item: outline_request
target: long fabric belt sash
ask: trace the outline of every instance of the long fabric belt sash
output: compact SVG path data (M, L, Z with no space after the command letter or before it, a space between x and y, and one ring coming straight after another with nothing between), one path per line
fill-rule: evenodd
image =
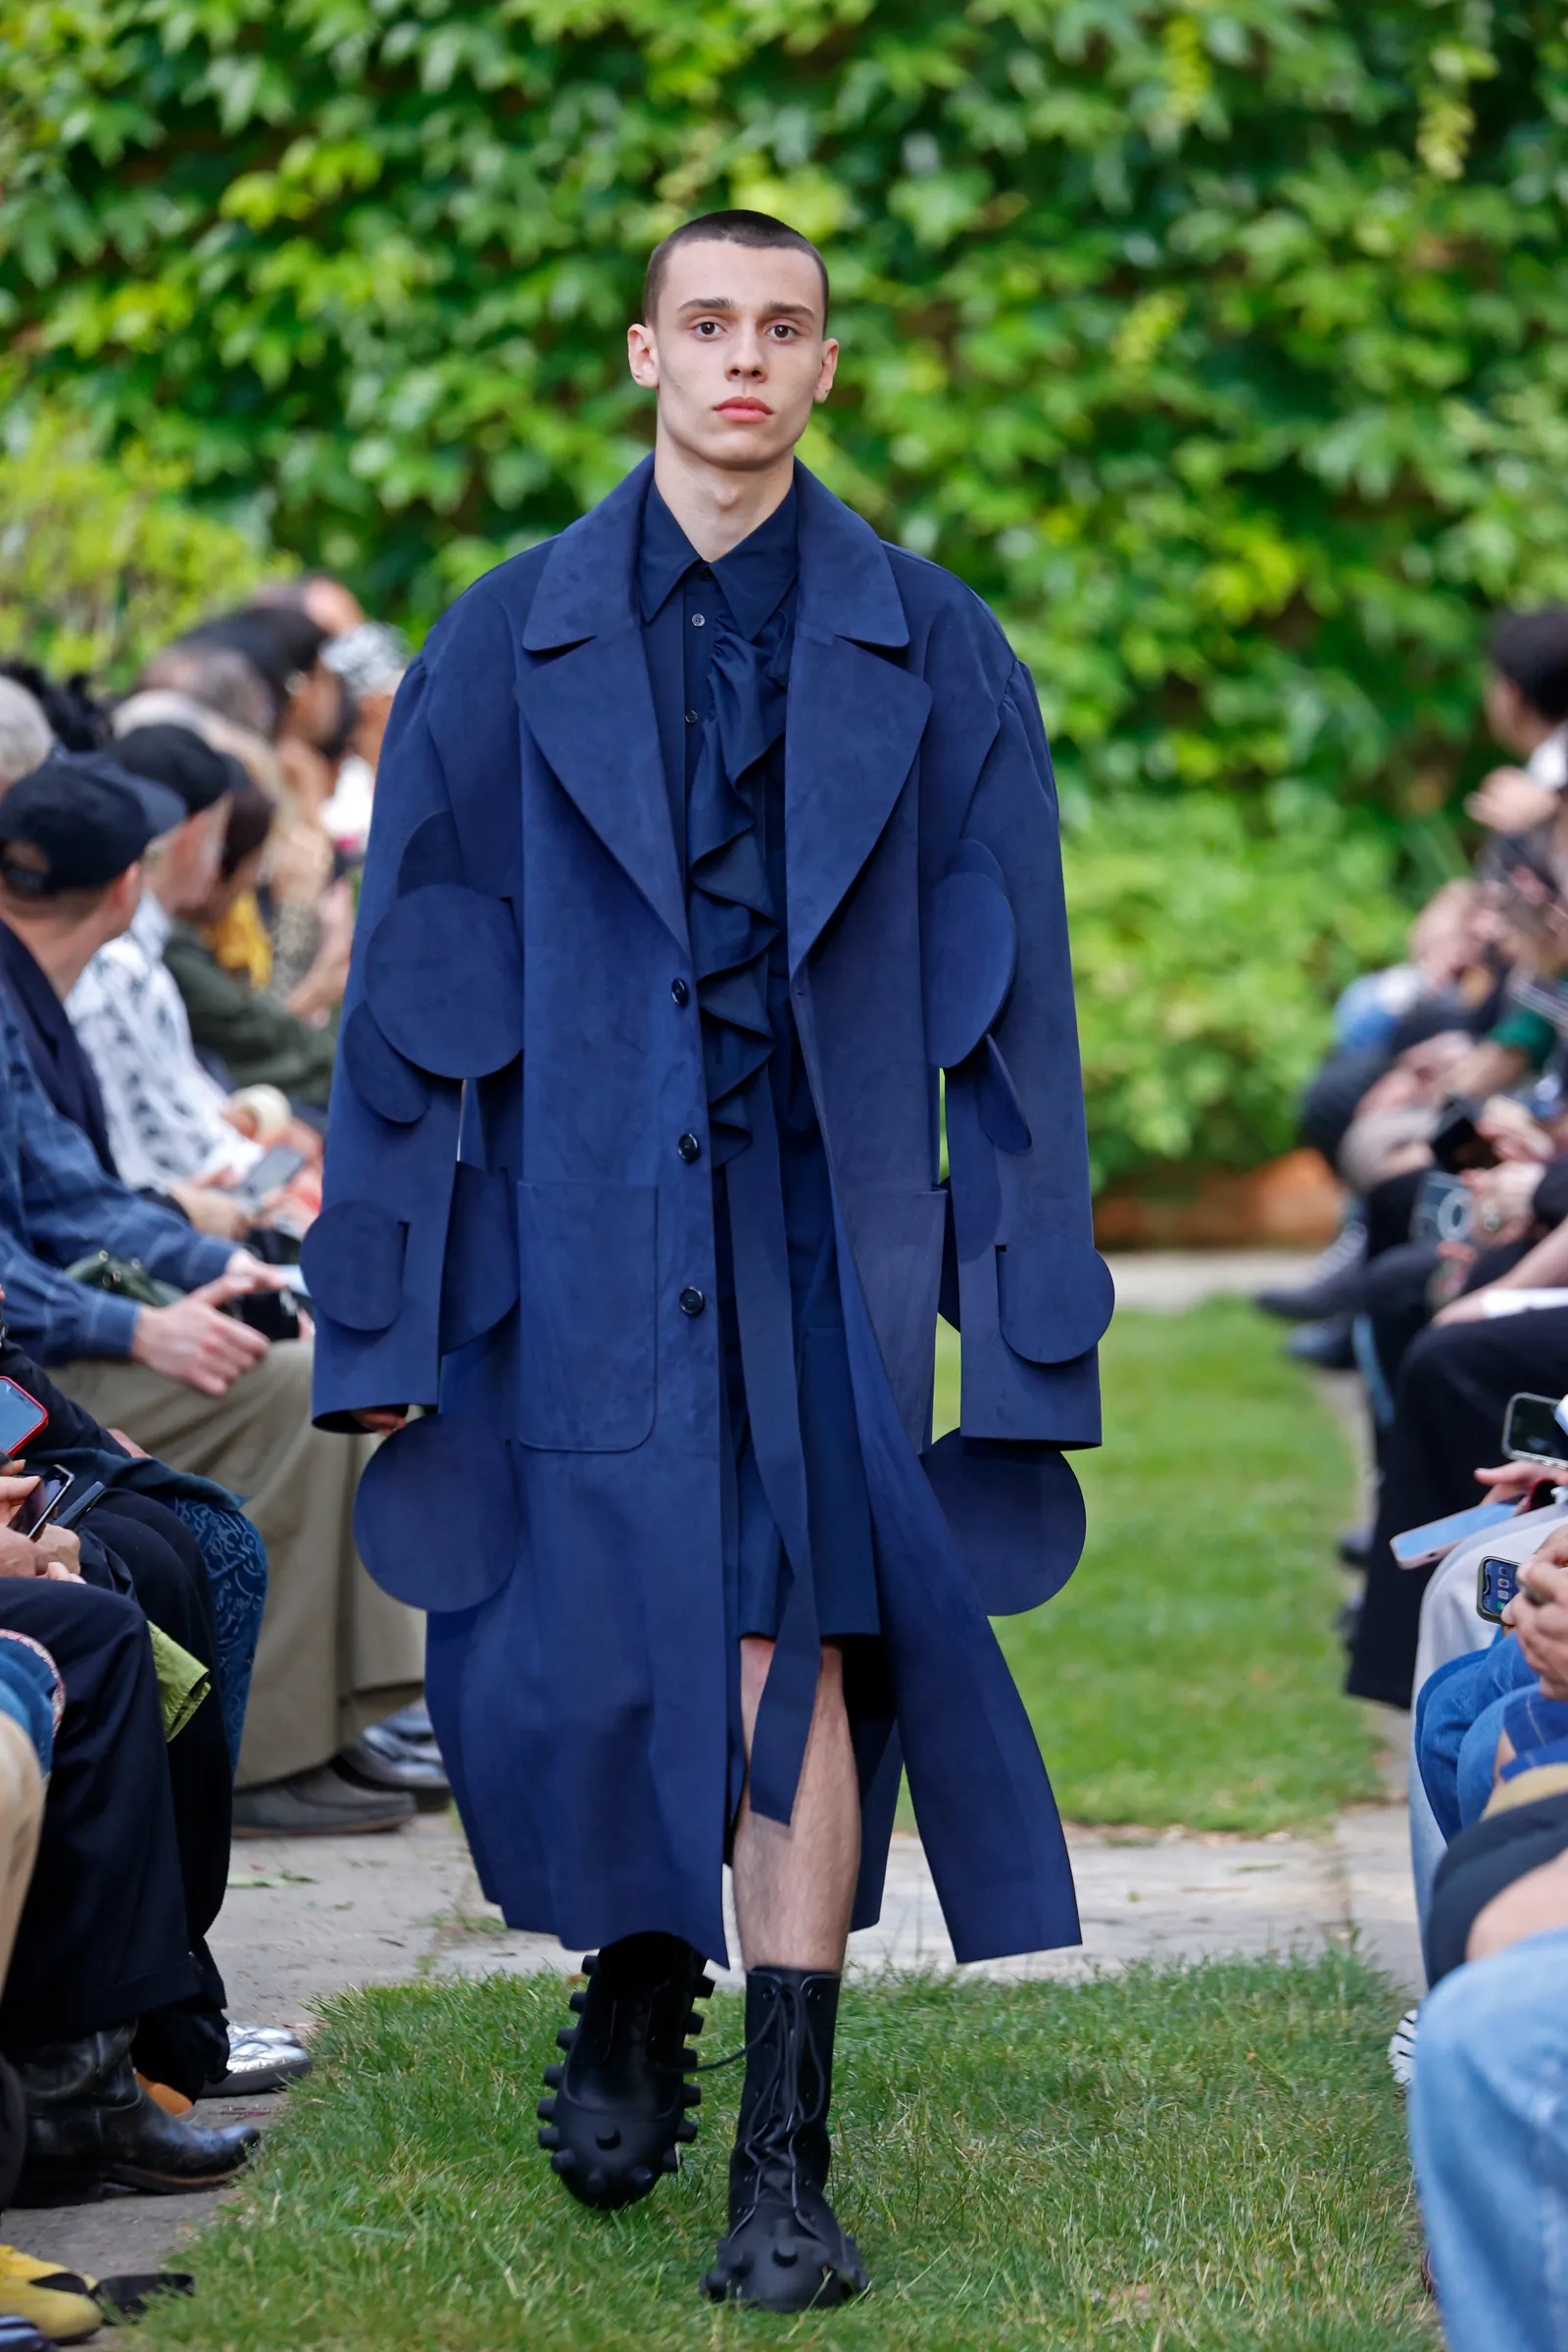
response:
M726 1165L737 1317L751 1434L762 1490L781 1539L787 1590L753 1739L750 1766L750 1801L759 1814L787 1825L791 1817L814 1708L822 1653L809 1539L807 1470L802 1437L780 1156L771 1088L764 1068L751 1091L752 1143Z

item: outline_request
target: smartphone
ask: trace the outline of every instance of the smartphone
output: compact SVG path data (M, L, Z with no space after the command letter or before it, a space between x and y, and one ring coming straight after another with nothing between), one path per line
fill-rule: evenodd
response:
M298 1304L292 1289L277 1291L269 1289L245 1293L225 1302L220 1311L258 1330L271 1343L300 1338L302 1329Z
M29 1538L33 1537L53 1515L56 1507L75 1483L74 1475L58 1464L44 1464L37 1466L37 1484L22 1503L11 1525L11 1532Z
M1506 1458L1534 1462L1563 1470L1568 1481L1568 1432L1559 1416L1559 1399L1521 1392L1509 1398L1503 1430L1502 1445Z
M268 1150L247 1175L233 1189L234 1198L247 1209L259 1209L270 1195L288 1183L305 1165L305 1154L293 1147L278 1145Z
M1476 1607L1478 1615L1493 1623L1500 1622L1507 1605L1519 1590L1520 1567L1518 1563L1495 1557L1482 1559L1479 1570Z
M1475 1114L1480 1105L1456 1101L1444 1112L1430 1140L1430 1148L1435 1167L1451 1174L1464 1170L1492 1167L1498 1163L1494 1147L1477 1130Z
M93 1481L84 1486L76 1487L67 1498L51 1510L47 1523L62 1529L74 1529L105 1495L109 1490L103 1481Z
M48 1422L48 1410L15 1382L7 1378L0 1378L0 1458L12 1457L22 1452L29 1439Z
M1415 1568L1435 1563L1459 1543L1493 1529L1515 1516L1515 1504L1501 1501L1482 1503L1396 1535L1390 1544L1394 1558L1400 1567Z

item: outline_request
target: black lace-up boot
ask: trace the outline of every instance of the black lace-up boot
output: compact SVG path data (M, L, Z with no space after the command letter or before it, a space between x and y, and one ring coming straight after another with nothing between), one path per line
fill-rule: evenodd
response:
M747 2071L730 2175L729 2229L702 2289L713 2301L743 2301L783 2313L835 2305L865 2289L867 2278L855 2242L841 2228L825 2196L831 2150L827 2123L840 1978L837 1974L787 1968L758 1968L747 1973Z
M570 1997L581 2022L557 2035L566 2061L545 2070L550 2095L538 2102L539 2145L551 2152L552 2167L573 2196L592 2208L611 2209L634 2202L651 2192L662 2173L678 2169L678 2145L696 2138L697 2123L685 2111L700 2102L700 2088L684 2079L697 2063L684 2035L701 2032L703 2021L691 2004L713 1991L701 1956L679 1937L652 1933L622 1938L583 1960L588 1986Z

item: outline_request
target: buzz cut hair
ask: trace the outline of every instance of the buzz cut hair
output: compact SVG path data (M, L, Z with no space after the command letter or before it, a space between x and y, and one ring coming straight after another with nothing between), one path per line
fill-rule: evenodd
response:
M824 329L829 304L829 277L823 258L817 247L801 232L771 216L747 209L718 211L688 221L667 234L654 250L647 265L643 297L643 322L650 322L654 318L670 255L677 247L696 242L733 243L757 250L785 248L805 253L814 261L821 279Z

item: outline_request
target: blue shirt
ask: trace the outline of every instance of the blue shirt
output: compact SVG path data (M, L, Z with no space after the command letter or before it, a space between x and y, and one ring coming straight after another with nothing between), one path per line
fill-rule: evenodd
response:
M138 1306L71 1279L62 1269L99 1250L138 1259L154 1274L186 1291L220 1276L233 1252L231 1244L200 1235L171 1210L159 1207L104 1172L85 1135L54 1108L33 1071L11 1003L0 992L0 1286L5 1291L3 1321L36 1359L49 1364L81 1354L124 1358L129 1352Z
M717 621L726 617L746 636L754 640L794 587L798 566L797 496L793 485L782 504L746 540L710 565L699 557L657 488L649 485L638 557L638 596L679 863L686 865L686 798L701 749L702 723L709 708L709 674Z

